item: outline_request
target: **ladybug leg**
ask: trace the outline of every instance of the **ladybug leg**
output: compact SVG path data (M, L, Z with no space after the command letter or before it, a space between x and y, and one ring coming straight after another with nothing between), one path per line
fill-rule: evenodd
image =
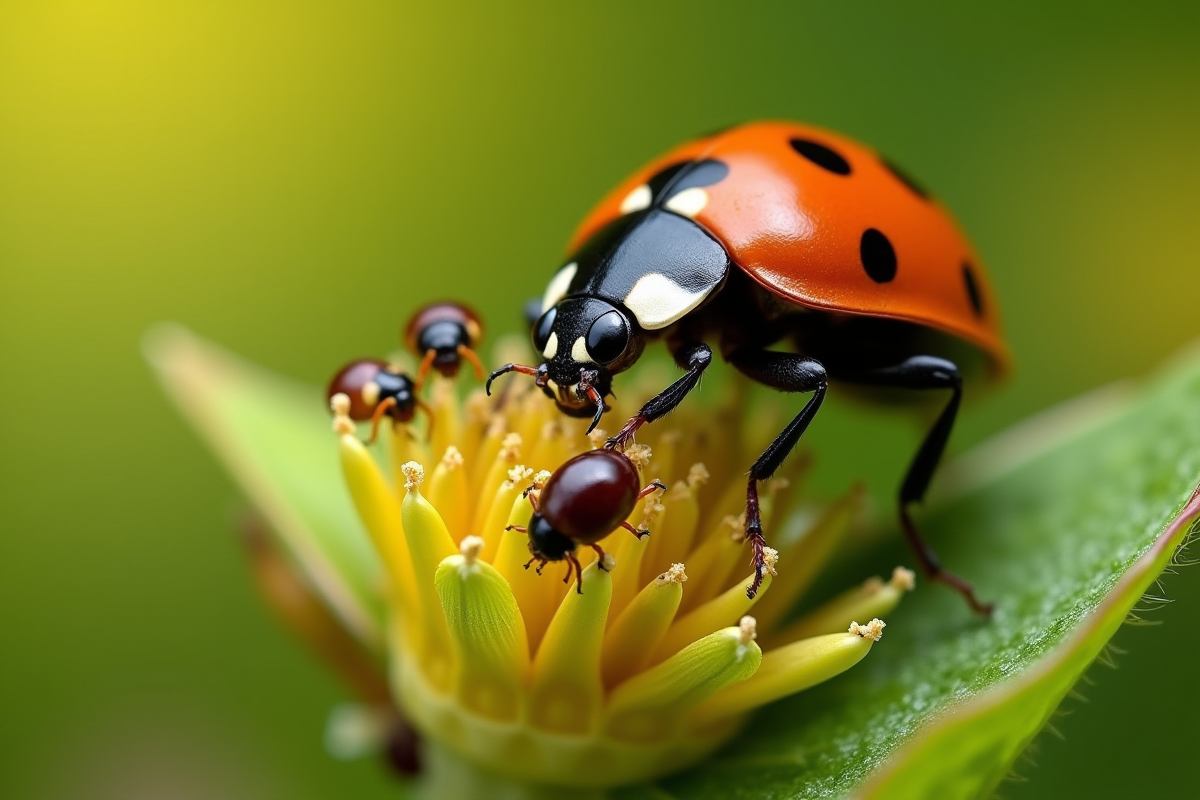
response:
M616 435L607 440L607 449L623 448L631 442L638 429L646 423L655 421L673 410L699 382L704 371L712 362L712 350L705 343L690 343L675 353L675 361L688 372L646 403L634 417L630 418Z
M753 599L761 586L766 570L764 549L766 545L762 527L758 493L758 483L771 477L793 449L819 409L827 391L828 380L826 371L822 364L814 359L794 354L754 349L734 350L728 361L742 373L756 381L786 392L813 392L812 397L780 434L769 444L750 469L746 497L746 534L753 547L755 575L751 584L747 589L747 597Z
M951 397L921 445L909 467L899 492L899 514L902 530L926 577L945 584L961 594L975 612L986 616L991 614L994 604L981 602L976 596L971 584L943 568L936 553L920 534L910 516L911 505L922 502L948 441L962 397L962 380L957 366L948 360L930 356L914 356L897 365L838 377L852 383L914 390L951 389Z

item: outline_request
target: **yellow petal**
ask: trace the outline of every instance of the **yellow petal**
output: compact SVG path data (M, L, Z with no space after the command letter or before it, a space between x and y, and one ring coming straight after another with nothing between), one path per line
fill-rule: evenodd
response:
M610 624L604 640L602 659L602 674L607 687L615 686L645 668L673 620L683 595L683 583L687 578L683 563L677 563L646 586ZM614 579L619 578L619 568L614 575Z
M567 562L551 563L546 570L546 574L538 575L534 568L525 568L531 557L527 534L515 530L502 532L494 566L509 583L524 618L531 648L536 650L558 604L552 599L555 591L554 583L567 567ZM505 524L526 527L532 514L532 507L528 499L517 492Z
M595 564L582 571L582 593L570 591L558 609L539 647L534 661L529 714L530 721L538 728L562 733L581 734L593 731L603 699L600 657L611 593L611 581L608 573Z
M754 640L754 619L746 616L739 626L722 629L691 644L664 662L618 686L611 695L606 710L605 728L609 734L625 740L650 743L676 733L687 721L688 712L719 690L746 680L755 674L763 660L762 652Z
M473 533L484 539L484 544L480 558L494 564L497 551L515 502L523 490L529 486L534 472L522 465L517 465L509 470L507 479L503 481L495 491L490 503L482 504L480 508L486 508L486 513L481 517L482 521L473 528Z
M758 593L754 599L746 598L746 588L753 580L753 574L735 584L719 596L675 620L662 640L653 657L653 662L662 661L698 639L726 626L732 621L737 620L747 613L771 589L777 555L771 548L766 548L768 568Z
M424 637L419 646L418 656L431 683L438 688L447 688L450 678L450 651L445 618L433 582L434 574L443 560L455 553L456 547L438 513L420 493L419 488L424 476L424 469L415 462L407 462L401 469L406 478L406 494L401 504L403 527L413 566L419 621L415 627L420 629Z
M394 612L410 620L416 606L415 583L413 568L402 524L399 504L388 482L372 456L352 432L339 435L339 455L345 482L360 518L386 567L391 595L395 605Z
M436 373L432 377L432 393L431 406L433 411L432 426L430 433L430 452L434 454L444 453L449 446L454 445L461 440L462 423L460 412L460 405L456 396L457 388L454 381Z
M685 560L691 550L699 526L700 510L697 493L709 477L704 464L696 463L690 470L688 480L676 482L661 499L664 509L642 565L642 571L645 582L668 565Z
M759 670L751 679L723 690L704 703L691 717L695 724L704 724L732 715L742 713L811 687L845 671L863 659L881 634L883 623L878 619L866 625L851 625L851 633L837 633L803 640L768 652L763 658Z
M425 491L431 504L437 509L453 540L458 540L470 533L478 533L467 530L469 509L468 484L462 456L455 446L451 445L446 450L441 460L435 468L426 485Z
M898 566L889 581L885 583L878 578L873 578L861 585L838 596L809 612L795 622L781 630L773 633L768 638L768 645L772 647L803 639L845 630L853 620L885 617L898 606L904 595L914 587L915 576L911 571Z
M483 542L479 537L469 536L462 541L461 554L447 557L437 569L434 582L445 615L454 657L452 692L462 705L479 715L498 720L516 720L530 665L528 644L523 620L508 583L493 567L479 558Z

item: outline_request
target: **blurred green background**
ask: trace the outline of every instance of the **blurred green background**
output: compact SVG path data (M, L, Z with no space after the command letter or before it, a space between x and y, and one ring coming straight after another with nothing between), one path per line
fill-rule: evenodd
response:
M159 393L139 355L139 339L152 322L174 319L280 371L320 382L347 357L390 350L399 324L418 302L449 294L477 303L495 329L516 328L521 300L539 292L574 224L599 195L641 162L694 133L746 118L779 117L817 122L874 144L935 190L955 211L989 262L1020 368L1014 382L970 407L953 444L958 450L1043 407L1109 381L1144 373L1200 331L1200 4L1154 3L404 4L344 2L3 3L0 8L0 467L0 798L392 797L396 786L376 763L336 764L321 751L325 712L345 694L271 619L254 594L232 526L241 502L235 488ZM1200 704L1191 685L1200 663L1200 639L1180 636L1200 612L1200 575L1187 571L1165 583L1176 603L1151 616L1167 629L1123 629L1118 671L1093 668L1089 705L1069 700L1061 740L1045 735L1004 798L1194 796L1192 763ZM887 496L917 440L912 424L832 401L812 432L820 486L836 487L861 474Z

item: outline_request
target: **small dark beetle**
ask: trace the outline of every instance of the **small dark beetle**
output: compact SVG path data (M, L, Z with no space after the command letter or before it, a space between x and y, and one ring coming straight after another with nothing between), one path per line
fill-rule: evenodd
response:
M400 423L412 422L418 407L433 419L428 408L417 396L414 381L396 367L383 361L371 359L354 360L341 368L331 381L327 389L327 400L332 401L336 394L345 394L350 402L347 416L356 421L371 420L371 431L367 443L372 444L377 437L379 424L385 415Z
M530 551L533 556L525 566L527 570L536 560L538 575L548 561L568 561L570 565L564 584L570 579L573 570L577 578L577 592L582 593L581 566L574 553L579 545L588 545L595 549L602 569L606 555L598 542L618 527L623 527L639 538L648 535L650 531L638 530L625 521L638 502L657 490L665 491L667 487L657 480L642 488L637 470L628 457L617 451L600 449L583 453L567 461L556 470L538 495L525 491L535 511L528 526L510 526L506 529L528 534Z
M424 306L413 315L404 330L404 341L407 347L421 359L416 376L416 386L419 391L431 369L435 369L445 377L452 378L457 375L464 359L471 363L479 380L484 379L484 369L473 348L477 347L484 333L478 316L464 305L452 302L440 302Z

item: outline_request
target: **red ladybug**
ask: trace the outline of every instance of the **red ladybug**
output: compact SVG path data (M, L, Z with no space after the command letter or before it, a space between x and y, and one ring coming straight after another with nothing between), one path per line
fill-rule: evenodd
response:
M535 561L540 562L537 571L539 575L547 562L567 560L571 566L565 580L569 580L573 570L577 577L577 592L582 593L581 565L574 554L578 545L590 545L596 552L602 569L606 555L598 542L618 527L623 527L639 538L648 535L648 531L636 529L625 520L639 501L655 491L666 491L666 486L655 480L642 489L636 467L624 454L606 449L584 452L563 463L545 484L538 497L527 491L526 495L535 510L528 526L510 526L506 529L529 534L528 547L533 556L525 565L526 569Z
M1000 331L995 297L979 258L944 207L872 149L826 130L792 123L757 121L684 144L637 172L593 209L571 240L569 257L548 284L532 337L544 361L536 367L507 364L489 378L513 371L530 374L565 413L600 420L613 376L634 364L650 339L663 338L686 374L652 399L609 442L610 448L626 445L641 425L668 414L698 383L713 354L704 340L717 339L722 357L749 378L783 391L812 393L806 404L750 468L746 497L746 533L754 549L756 576L746 593L755 596L765 570L757 484L774 473L819 410L830 381L881 389L880 400L891 400L901 390L946 392L950 396L907 471L898 496L901 526L926 575L958 590L976 610L987 614L992 607L977 600L970 585L943 568L910 519L911 506L922 500L945 447L960 404L964 376L996 379L1007 371L1010 358Z

